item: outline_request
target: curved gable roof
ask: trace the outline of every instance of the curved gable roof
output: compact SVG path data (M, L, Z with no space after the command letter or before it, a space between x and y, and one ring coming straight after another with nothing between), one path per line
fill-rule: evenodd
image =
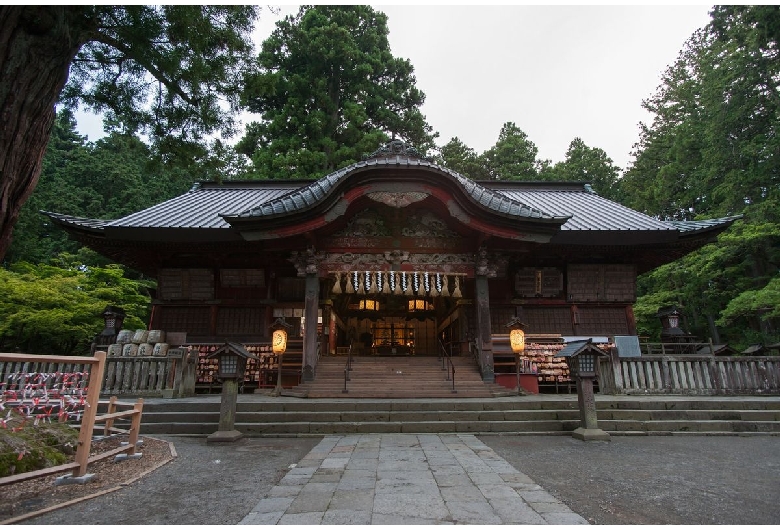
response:
M711 239L732 224L739 216L701 221L677 222L661 221L599 196L584 183L496 181L476 182L424 158L401 142L391 142L368 158L316 180L266 180L197 184L188 192L146 209L115 220L88 219L48 212L41 212L69 231L115 240L194 241L233 241L281 238L310 232L345 214L350 203L367 193L401 194L410 191L436 197L453 217L478 232L505 238L570 245L642 245Z
M323 204L341 189L346 181L369 170L377 169L410 170L421 169L433 174L439 175L456 184L480 208L489 213L526 220L530 219L563 224L571 215L552 215L516 199L486 187L453 171L438 165L420 156L415 151L398 140L371 155L368 159L353 164L323 177L318 180L282 196L240 212L219 214L231 224L244 221L276 218L297 215Z

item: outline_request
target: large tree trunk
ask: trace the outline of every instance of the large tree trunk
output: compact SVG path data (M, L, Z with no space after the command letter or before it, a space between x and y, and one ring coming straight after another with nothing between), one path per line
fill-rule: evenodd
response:
M84 21L85 7L0 6L0 261L4 257L11 243L13 229L22 206L36 186L55 115L55 104L67 80L70 65L82 43L83 33L77 30L75 20Z

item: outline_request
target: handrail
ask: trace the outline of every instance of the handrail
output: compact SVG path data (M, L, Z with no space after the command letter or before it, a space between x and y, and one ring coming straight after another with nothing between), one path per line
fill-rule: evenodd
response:
M483 373L483 369L476 342L472 340L468 342L468 346L469 352L473 357L474 361L478 368L481 376Z
M345 364L344 373L344 387L341 393L348 393L347 383L350 379L349 377L349 373L352 369L352 348L353 344L351 342L347 353L347 360Z
M452 360L452 353L450 349L449 353L440 338L439 340L440 348L444 355L440 355L442 362L442 370L445 370L444 363L445 358L449 364L449 370L447 370L447 380L450 381L450 369L452 374L451 378L452 384L452 393L457 393L457 390L455 388L455 369L454 364Z
M647 342L639 343L640 351L643 355L654 355L697 354L701 350L706 349L711 356L715 353L713 341L711 339L707 342L665 342L653 343Z

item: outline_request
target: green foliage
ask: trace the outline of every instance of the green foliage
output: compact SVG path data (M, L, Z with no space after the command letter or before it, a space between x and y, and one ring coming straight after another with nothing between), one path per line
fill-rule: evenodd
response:
M7 421L7 428L0 428L0 477L34 471L66 463L77 446L79 431L67 423L45 422L34 425L32 421L26 421L16 413L12 411ZM4 418L8 412L3 412Z
M133 280L125 277L122 267L113 264L103 267L85 267L73 255L59 255L54 265L35 265L24 262L15 263L8 270L0 269L0 350L57 355L88 354L90 344L95 335L103 329L101 314L106 305L121 306L127 314L125 325L129 328L145 328L150 300L148 290L154 284L144 280Z
M440 148L435 160L440 165L457 172L466 177L476 180L486 180L491 177L481 158L473 149L467 146L458 138L454 137L446 144Z
M317 6L303 6L295 17L290 16L277 23L276 30L263 44L258 59L258 70L247 75L242 101L250 111L261 114L261 121L250 124L236 149L252 159L255 174L262 178L315 178L360 160L363 154L370 153L390 138L404 140L423 152L432 147L435 136L419 110L426 96L416 88L413 67L408 60L393 57L390 50L386 15L368 6Z
M726 325L739 319L749 319L757 316L762 320L767 320L771 318L780 318L780 276L773 279L762 288L754 290L748 290L741 293L730 301L726 308L722 312L717 324Z
M535 180L537 176L536 157L539 150L535 145L519 127L512 122L507 122L502 127L496 144L481 155L483 162L492 178L499 180Z
M538 148L517 125L508 121L502 127L496 144L480 155L456 137L440 148L438 154L435 158L436 162L465 176L474 180L482 180L571 181L591 183L599 195L615 200L619 199L619 189L616 185L621 171L602 149L589 147L579 138L574 138L567 151L565 160L554 165L548 160L537 160Z
M200 149L198 157L192 158L193 150L163 153L149 147L134 135L114 133L94 143L89 143L76 133L76 122L70 109L63 109L58 114L46 154L39 183L34 193L23 207L14 232L14 239L6 257L6 262L28 261L32 263L44 262L62 252L75 253L79 247L77 243L68 240L64 231L57 228L39 211L49 211L90 218L115 219L146 208L185 192L198 180L227 180L241 177L242 168L235 152L218 140ZM106 263L98 258L86 264Z
M717 336L740 349L753 342L777 342L780 331L780 319L777 313L777 275L780 268L780 117L780 40L780 6L716 6L712 12L712 22L690 38L674 64L668 68L657 92L643 104L654 115L651 126L643 125L635 162L620 183L621 192L630 206L663 219L699 219L742 213L745 219L720 236L717 242L639 280L640 306L659 298L676 300L684 309L689 330L700 337ZM649 327L640 310L637 314L640 326ZM671 286L667 278L677 278Z
M255 6L171 5L154 6L138 5L113 6L101 5L73 8L70 15L73 36L85 42L72 62L68 83L62 94L62 100L73 107L81 103L106 116L106 123L111 130L133 134L144 133L153 140L167 143L169 148L189 146L207 134L220 129L229 134L233 132L243 70L251 61L252 46L251 31L261 9Z
M616 185L620 175L620 168L616 166L604 150L587 146L581 138L575 138L570 144L564 161L556 164L548 170L541 170L539 176L544 180L583 182L590 183L596 192L603 197L616 200L620 197Z

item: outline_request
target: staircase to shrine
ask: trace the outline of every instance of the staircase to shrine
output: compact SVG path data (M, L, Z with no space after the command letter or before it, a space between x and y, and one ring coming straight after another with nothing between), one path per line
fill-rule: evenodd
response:
M422 398L487 398L508 394L507 388L499 385L484 383L473 359L464 357L453 357L452 362L455 370L454 379L448 362L432 356L353 356L348 378L345 383L346 356L326 356L319 360L314 381L301 384L291 390L284 391L283 395L298 397L321 398L364 398L387 399Z

